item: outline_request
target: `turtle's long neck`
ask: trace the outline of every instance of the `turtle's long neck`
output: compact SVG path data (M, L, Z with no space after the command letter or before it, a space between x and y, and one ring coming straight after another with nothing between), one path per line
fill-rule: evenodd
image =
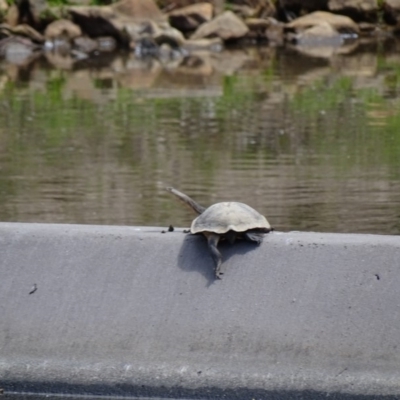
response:
M171 187L167 187L166 189L170 192L174 194L176 196L191 208L194 212L198 214L202 214L205 210L206 208L200 205L188 196L181 192Z

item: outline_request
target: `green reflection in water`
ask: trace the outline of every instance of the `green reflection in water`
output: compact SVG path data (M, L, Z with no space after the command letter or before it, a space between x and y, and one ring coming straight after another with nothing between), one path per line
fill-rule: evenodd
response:
M9 81L0 94L1 110L0 117L0 219L6 221L23 221L151 225L188 225L192 216L164 192L164 186L173 185L189 193L204 205L223 200L232 199L247 202L267 215L273 225L282 230L313 230L343 232L399 233L400 207L400 119L398 69L392 67L380 57L375 75L348 74L346 69L337 71L325 65L309 66L299 65L299 73L290 72L284 57L274 59L268 66L244 67L231 75L213 73L210 78L201 77L193 84L176 84L180 81L171 71L167 86L164 77L148 88L132 89L118 83L118 77L101 79L88 73L47 71L42 78L44 84L35 86L35 81Z

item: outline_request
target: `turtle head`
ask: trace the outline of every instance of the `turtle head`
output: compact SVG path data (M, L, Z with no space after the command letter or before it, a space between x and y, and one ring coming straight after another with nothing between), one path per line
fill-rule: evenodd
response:
M197 214L202 214L205 210L206 208L200 205L191 198L185 194L177 190L172 187L167 187L166 190L172 193L187 205Z

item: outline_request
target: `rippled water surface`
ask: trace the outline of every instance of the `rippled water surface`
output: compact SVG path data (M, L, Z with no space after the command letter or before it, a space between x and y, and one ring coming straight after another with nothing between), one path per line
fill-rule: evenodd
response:
M56 69L43 59L29 65L15 66L0 60L0 221L175 226L188 226L194 215L163 189L172 185L187 193L204 205L226 200L235 200L247 203L262 212L277 230L300 230L400 234L400 45L395 43L389 46L367 45L354 51L338 52L329 58L315 57L290 49L257 48L229 50L219 54L199 55L172 66L149 60L136 60L125 55L91 65L78 65L73 68Z

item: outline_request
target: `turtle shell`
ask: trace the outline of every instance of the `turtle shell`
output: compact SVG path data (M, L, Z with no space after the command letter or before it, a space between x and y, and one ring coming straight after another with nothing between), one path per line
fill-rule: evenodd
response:
M191 233L194 234L204 232L211 232L219 234L227 233L228 231L243 232L250 230L259 229L266 232L270 231L271 227L266 218L251 207L243 203L237 202L221 202L213 205L208 208L193 221L191 227Z

